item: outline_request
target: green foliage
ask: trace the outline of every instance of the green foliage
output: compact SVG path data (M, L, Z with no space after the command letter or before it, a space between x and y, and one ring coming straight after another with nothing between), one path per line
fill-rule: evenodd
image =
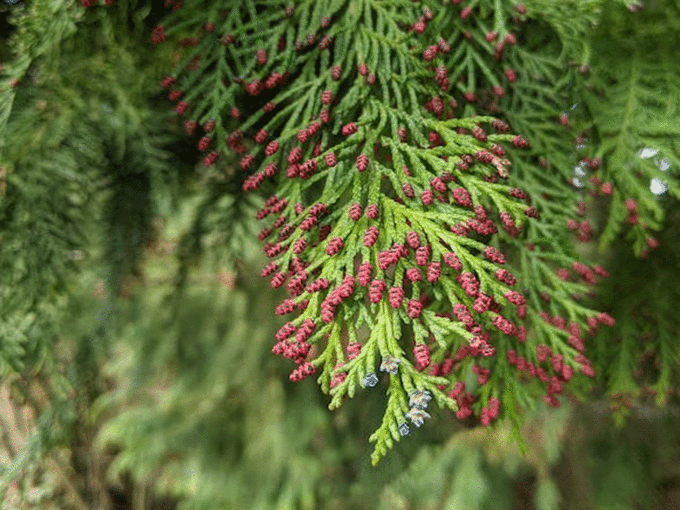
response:
M115 330L123 341L122 348L109 363L110 372L118 375L131 374L133 383L99 400L97 410L105 414L122 406L127 410L109 421L99 434L98 443L122 449L109 469L112 476L132 472L138 481L155 474L155 490L186 501L180 508L210 508L242 504L252 507L277 508L313 508L313 491L310 485L318 482L318 460L307 444L326 422L322 408L308 405L304 414L292 413L286 403L291 399L315 399L310 388L289 392L283 386L267 353L266 343L273 332L271 326L260 321L261 307L267 304L247 287L234 291L214 279L197 288L182 291L169 282L163 283L154 293L141 295L144 302L123 313ZM165 274L170 255L145 268L145 277L152 280ZM130 312L141 315L139 321L124 320ZM164 369L172 365L174 374L170 376Z
M635 16L626 16L614 9L608 9L593 40L596 69L583 97L592 115L592 134L596 155L607 163L597 175L601 180L615 182L609 215L602 227L599 246L607 247L621 231L626 221L632 225L629 236L637 254L649 251L649 230L660 230L665 214L664 202L650 190L650 180L658 180L675 198L679 196L678 181L667 174L677 172L680 154L677 144L678 129L676 123L680 90L680 77L677 53L671 49L678 45L676 29L678 6L676 2L667 1L656 3ZM646 148L658 150L657 158L641 157L640 151ZM635 201L631 206L627 200Z
M606 372L607 389L616 400L616 407L622 416L629 414L631 404L640 397L653 401L660 405L668 402L678 384L677 361L680 357L677 340L678 320L674 310L678 297L678 289L671 283L676 277L678 265L678 245L674 236L663 236L662 246L646 259L634 259L631 255L618 257L610 269L620 276L603 287L603 291L613 304L612 313L620 317L617 334L607 341L614 344L615 348L599 348L596 356L600 357L599 363L608 368ZM659 279L650 279L649 274L659 275ZM678 214L673 212L671 218Z
M385 417L371 440L376 442L374 463L409 429L404 422L424 410L409 411L409 393L426 390L439 405L466 414L469 407L449 395L470 370L489 370L498 378L482 388L474 410L480 412L501 396L510 415L517 411L510 402L527 401L526 386L501 383L514 369L503 356L492 357L496 348L503 353L517 345L520 358L535 361L534 348L542 343L568 360L578 354L567 342L570 333L545 322L539 292L553 288L549 317L562 315L575 326L570 334L580 336L578 323L597 314L571 298L587 286L555 277L554 265L574 266L574 252L554 253L545 240L553 236L553 226L529 227L529 242L538 239L541 249L528 255L517 237L533 210L516 199L524 194L503 183L511 169L501 144L526 145L493 118L473 115L478 94L481 108L498 112L489 94L504 98L500 80L516 81L500 67L484 63L492 53L498 61L517 38L510 31L514 9L482 3L468 21L454 9L433 8L416 33L417 46L403 31L420 16L423 6L410 4L352 3L343 10L334 2L301 3L284 14L276 6L244 4L221 19L205 18L192 9L180 9L168 19L167 37L177 30L192 42L172 76L178 114L191 107L192 122L209 126L198 147L215 143L219 154L228 147L246 155L240 161L241 169L261 168L244 181L244 191L255 189L286 167L287 180L275 178L275 191L257 217L276 209L276 225L262 231L261 239L279 231L279 238L264 249L274 260L263 273L274 273L272 285L279 287L294 272L287 285L292 296L280 305L283 314L298 309L298 316L278 331L275 351L296 359L286 351L317 345L318 354L292 371L293 381L319 370L321 387L332 395L332 409L374 377L377 363L391 375ZM505 256L495 256L501 240L524 257L522 281L530 291L528 311L524 297L510 291L515 276L499 276ZM514 317L508 298L518 307L517 316L535 327L537 337L523 347L527 325L519 328L498 313ZM546 56L526 53L515 59L528 69L548 68ZM527 79L506 101L528 102ZM493 28L502 39L494 52L492 41L478 36ZM465 350L472 340L474 356L484 352L487 361L477 366ZM247 103L248 114L235 132L224 138ZM451 307L459 319L473 309L468 326L449 320ZM502 219L506 233L491 237L497 230L489 216ZM455 180L454 199L434 200L435 194L450 193ZM256 145L241 139L250 130L257 130ZM465 101L464 118L456 119L457 103ZM306 39L320 18L322 33ZM514 157L525 167L537 166L535 160ZM524 170L522 185L531 185L531 170ZM559 91L538 104L558 103ZM520 336L520 345L498 332ZM421 371L431 363L435 367L429 376ZM493 123L500 134L485 134ZM438 65L435 78L427 65ZM409 269L417 271L417 278L406 276ZM454 362L463 360L449 378ZM254 30L270 23L273 30ZM416 266L428 266L424 276ZM393 359L398 367L385 368ZM414 359L405 355L413 347ZM272 71L284 66L285 74ZM421 417L411 421L420 427Z
M113 31L120 24L111 17L84 20L84 9L73 2L36 2L13 12L16 29L10 42L16 58L2 65L8 83L15 80L18 86L2 86L0 101L7 113L1 116L0 165L2 172L0 223L2 231L1 322L0 365L4 381L12 386L14 406L29 406L38 419L24 450L2 468L2 488L21 482L28 492L29 471L41 477L36 462L58 465L63 461L58 449L83 442L89 425L81 413L104 388L98 366L106 350L104 330L124 273L132 270L136 248L145 242L142 236L128 239L129 231L121 232L123 216L130 218L129 202L111 185L132 169L155 183L155 201L162 205L172 198L171 177L181 166L168 165L168 130L161 114L149 104L154 60L138 53L128 34ZM74 330L68 321L81 322L73 318L83 291L81 283L95 263L103 271L100 235L118 230L120 242L109 251L109 297L96 313L88 310L86 325ZM104 213L108 194L116 198L108 216ZM149 216L149 202L133 221ZM134 78L140 71L144 79Z
M21 80L38 80L36 73L31 76L29 72L32 65L40 59L48 70L54 71L54 67L59 61L59 53L60 43L65 39L75 34L77 22L85 13L73 2L38 1L32 3L30 10L23 7L16 12L13 22L16 28L16 33L12 40L11 48L14 55L10 65L3 70L6 76L2 83L3 92L0 96L0 138L3 142L0 147L3 151L7 134L7 124L13 111L14 103L17 94L16 87Z
M201 2L116 1L85 8L88 1L28 2L10 12L15 31L5 47L0 81L0 371L12 404L35 414L35 429L0 471L2 487L22 495L27 507L112 505L112 485L141 507L147 487L183 508L511 508L518 501L518 479L530 487L523 504L539 509L584 508L557 474L566 459L584 459L578 447L593 449L583 499L602 509L650 506L661 475L650 471L659 449L642 447L624 433L590 443L565 401L599 397L617 424L651 404L674 406L677 377L677 55L680 4L663 0L642 8L637 2L303 0L294 5L281 1ZM286 379L272 351L292 360L294 382L313 375L328 398ZM254 269L258 237L270 261L261 273L288 294L266 288ZM542 399L563 412L531 420ZM270 313L293 316L283 326Z

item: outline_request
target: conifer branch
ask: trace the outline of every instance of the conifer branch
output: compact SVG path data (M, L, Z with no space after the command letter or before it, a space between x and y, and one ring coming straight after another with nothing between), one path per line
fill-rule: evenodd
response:
M636 2L452 1L329 0L214 2L168 0L171 13L152 29L153 57L175 65L161 83L177 117L204 164L195 183L200 202L179 248L179 270L174 285L135 332L179 326L181 319L210 323L219 313L194 297L188 285L191 265L207 254L238 269L237 290L249 280L240 262L250 239L258 236L270 261L260 273L289 294L274 310L290 319L278 330L272 351L293 361L292 382L315 375L333 410L360 393L387 392L382 416L369 416L374 465L398 442L424 424L435 406L486 427L502 416L510 419L518 435L524 409L540 399L556 408L565 392L577 393L595 375L625 408L629 399L653 392L660 404L677 381L673 310L634 299L613 299L606 313L598 311L594 289L617 289L579 244L596 239L613 250L627 220L636 253L645 255L659 244L650 234L663 228L670 202L647 191L651 179L661 180L673 197L680 197L675 170L680 161L674 124L680 89L675 56L666 49L649 58L650 49L660 45L658 10L639 16ZM0 94L0 223L6 255L0 256L0 313L9 317L0 324L0 373L26 372L40 365L64 385L55 367L58 318L82 269L73 259L98 252L91 232L105 231L104 255L109 271L106 319L128 275L141 275L156 212L169 212L178 201L179 173L168 147L176 135L152 105L156 65L137 52L144 27L133 0L94 6L94 0L55 3L49 20L39 20L49 3L37 0L35 11L17 14L16 56ZM248 371L263 363L242 340L247 330L263 337L266 328L245 315L260 307L234 292L229 327L216 319L215 330L194 344L194 329L179 328L168 349L160 338L146 338L133 360L137 371L170 363L177 371L159 411L143 408L146 402L123 392L110 400L134 401L135 409L110 423L101 440L123 445L113 469L150 474L169 452L206 464L193 440L216 423L238 423L227 437L242 437L245 428L232 414L257 422L249 407L263 389ZM289 505L305 499L312 491L307 457L286 443L287 462L272 468L272 492ZM306 414L275 430L273 442L311 437L313 420ZM190 367L210 356L219 359L209 372L186 382ZM598 326L613 326L619 316L622 340L605 338ZM627 48L626 68L612 51L612 40ZM230 484L246 487L242 473L227 469ZM637 158L642 146L659 150L656 160ZM169 469L186 492L196 481ZM256 454L238 452L229 443L221 454L231 459ZM139 446L160 431L171 446L154 440L145 452ZM672 304L676 294L646 289ZM555 494L546 477L541 489L548 500ZM287 468L300 480L279 484ZM104 49L92 55L81 48L88 42ZM223 369L236 359L240 367L225 376ZM265 222L259 234L251 232L255 219ZM123 34L129 22L135 26L130 42ZM606 218L594 216L608 204ZM206 400L205 383L215 388Z
M290 296L277 307L277 315L298 314L279 330L273 351L294 360L297 366L290 376L294 382L320 371L319 384L332 395L331 408L337 407L345 395L354 396L357 386L371 387L377 384L376 363L390 375L388 407L380 429L370 438L377 443L373 461L377 461L393 443L406 416L419 425L420 406L409 410L404 404L409 385L434 396L438 404L455 410L461 419L469 415L478 393L482 399L475 407L487 425L499 414L502 391L498 375L514 366L549 383L548 371L536 367L552 353L553 378L571 380L573 358L592 376L592 368L584 356L579 323L595 321L596 312L575 302L572 295L587 290L584 285L555 277L554 264L565 264L592 281L592 270L576 262L573 253L553 253L543 240L535 256L523 256L522 277L530 286L530 301L513 289L517 278L502 266L507 262L497 239L526 253L517 237L526 228L531 238L546 240L558 230L548 224L526 221L538 217L538 209L522 203L528 194L506 183L513 160L531 168L536 164L507 154L506 147L527 148L526 138L508 133L508 124L488 116L476 116L477 88L485 93L487 111L499 111L490 101L507 95L500 82L516 83L516 71L485 65L489 52L500 62L518 41L509 28L518 10L510 6L497 10L482 2L476 10L420 6L351 1L347 2L303 2L282 12L264 4L256 19L246 5L233 9L219 22L206 24L194 9L178 10L168 19L177 27L157 27L157 42L177 30L192 37L183 60L163 83L177 103L176 112L194 117L184 124L190 134L204 122L199 150L209 153L203 163L210 167L227 148L241 154L240 167L245 173L244 192L262 188L274 190L256 217L276 216L273 223L259 233L271 262L262 270L276 288L286 284ZM537 100L528 75L510 97L556 109L562 98L563 81ZM537 190L547 183L559 194L560 186L535 171L523 170L524 181ZM518 355L512 346L526 342L527 326L517 326L509 316L535 325L529 350ZM555 69L539 55L524 54L524 60L546 70L546 78L557 80ZM461 380L468 369L478 375L479 387L464 395ZM554 299L547 314L538 300L540 287L553 288ZM470 43L454 44L491 26L499 31ZM550 404L558 405L559 382L552 382L548 394ZM555 205L538 195L534 202L550 213ZM453 26L454 37L431 40ZM539 148L554 150L549 135ZM551 315L564 315L573 322L568 333L565 320ZM499 235L495 220L500 217L505 233ZM252 113L242 118L246 98ZM498 347L508 358L493 357ZM403 378L414 365L413 380ZM286 26L286 38L274 26ZM427 383L429 377L441 377L438 383ZM225 67L212 65L228 57ZM466 103L460 119L459 100ZM413 359L406 354L412 345Z
M629 14L624 21L620 12L610 8L594 41L597 52L599 74L592 77L589 93L584 96L594 120L592 128L597 144L596 156L605 162L605 166L595 174L600 182L609 183L608 187L600 186L599 193L611 196L610 214L599 240L601 248L609 246L627 223L630 229L629 233L636 255L646 254L657 245L652 233L661 228L665 215L663 203L650 187L656 182L657 193L666 191L676 198L680 196L680 187L675 170L680 162L680 153L672 141L676 135L677 104L680 99L680 77L678 73L677 56L670 48L674 46L675 31L668 31L670 41L665 36L647 32L647 24L659 22L655 11ZM619 25L630 29L617 33L608 30L615 18ZM626 61L622 62L610 51L614 46L617 53L625 48ZM643 149L655 150L656 157L644 157Z
M47 0L37 0L31 3L31 8L19 11L14 21L16 29L10 42L15 57L11 62L3 64L5 78L0 81L0 161L5 146L3 142L7 135L7 125L10 119L16 99L17 89L20 83L39 80L35 64L39 62L45 72L55 71L53 67L59 60L59 48L63 41L73 35L77 29L77 24L84 14L81 8L73 2L54 2ZM33 65L33 75L29 74Z

